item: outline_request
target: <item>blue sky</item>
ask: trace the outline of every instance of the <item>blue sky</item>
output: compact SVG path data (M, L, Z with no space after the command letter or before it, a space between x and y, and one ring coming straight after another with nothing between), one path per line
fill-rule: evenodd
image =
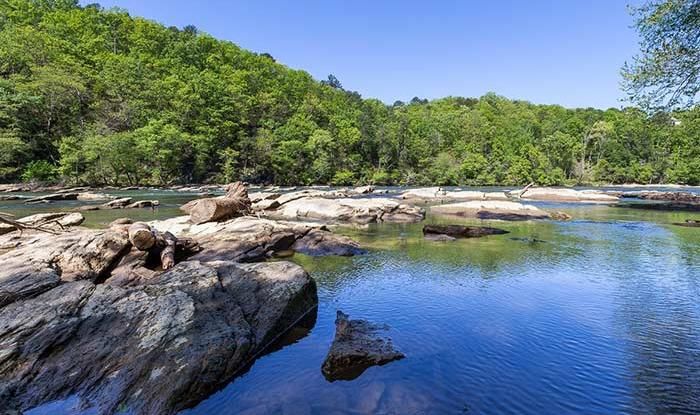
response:
M639 4L641 0L477 0L448 1L382 0L327 1L123 0L99 0L104 7L121 7L136 15L179 27L190 24L218 38L232 41L249 50L270 53L276 60L293 68L306 70L319 80L333 73L346 88L391 103L397 100L409 100L414 96L431 99L450 95L476 97L490 91L515 99L524 99L537 103L555 103L570 107L620 107L624 95L620 88L620 67L638 51L637 39L627 8L629 4Z

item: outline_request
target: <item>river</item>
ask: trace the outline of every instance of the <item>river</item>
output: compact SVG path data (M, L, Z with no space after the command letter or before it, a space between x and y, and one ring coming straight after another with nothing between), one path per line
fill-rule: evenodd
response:
M672 225L687 219L700 220L700 214L638 210L603 205L535 203L545 209L566 211L574 220L563 222L487 222L512 233L443 243L422 239L422 224L345 227L337 231L353 237L369 250L368 254L349 258L293 256L292 260L302 265L318 281L319 307L310 329L296 329L285 343L256 361L247 372L185 414L447 414L608 414L700 414L700 229ZM339 309L355 317L388 324L394 345L406 355L405 359L369 369L356 380L327 382L320 368L333 337L335 312ZM121 215L143 220L176 215L178 205L194 195L143 190L130 196L159 199L162 204L157 210L85 212L88 226L101 226ZM73 207L70 201L50 207L27 207L17 202L0 202L0 210L24 214ZM427 217L429 223L485 224L475 220ZM32 414L64 413L60 407L50 406L28 412Z

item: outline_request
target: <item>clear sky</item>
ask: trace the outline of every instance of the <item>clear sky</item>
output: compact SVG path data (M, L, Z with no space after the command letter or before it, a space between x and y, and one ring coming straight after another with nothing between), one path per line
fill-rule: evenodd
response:
M431 99L450 95L476 97L490 91L515 99L524 99L537 103L555 103L570 107L621 107L624 95L620 89L620 67L638 51L637 39L627 8L628 4L639 4L641 0L402 0L293 1L285 0L205 0L98 0L106 8L117 6L126 9L132 14L180 27L190 24L218 38L229 40L253 51L270 53L277 61L293 68L306 70L319 80L333 73L346 88L391 103L397 100L409 100L414 96Z

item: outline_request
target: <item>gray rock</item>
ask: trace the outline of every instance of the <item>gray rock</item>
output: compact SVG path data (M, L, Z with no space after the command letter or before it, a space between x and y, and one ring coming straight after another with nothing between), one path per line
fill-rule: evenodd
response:
M341 380L351 380L357 378L368 368L372 366L385 364L406 357L400 352L395 350L390 339L382 336L380 332L388 329L388 327L373 324L363 320L349 320L349 316L338 310L337 312L335 337L322 367L322 372L328 381Z
M47 202L49 201L78 200L79 193L54 193L46 195L34 197L26 200L25 203Z
M328 255L351 256L363 254L367 251L364 251L357 242L345 236L334 234L326 230L318 229L312 229L305 235L295 241L291 248L296 252L312 256L326 256Z
M155 277L146 284L125 288L83 280L60 284L31 299L13 302L0 309L0 399L8 409L25 410L47 402L77 394L82 408L93 408L100 413L171 414L197 403L228 381L271 342L317 305L315 282L298 266L287 262L248 264L221 262L205 264L198 261L186 261Z

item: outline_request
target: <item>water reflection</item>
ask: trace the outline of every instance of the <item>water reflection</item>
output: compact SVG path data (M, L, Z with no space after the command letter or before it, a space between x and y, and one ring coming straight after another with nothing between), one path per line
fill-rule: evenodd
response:
M320 304L317 324L308 336L292 346L258 360L251 371L188 413L194 414L283 413L318 414L336 413L441 414L697 413L700 379L700 281L700 231L670 225L678 215L653 213L640 215L624 209L594 207L580 210L572 222L488 223L509 230L511 234L445 243L423 240L420 225L373 226L342 230L370 248L370 254L353 258L310 258L297 255L292 259L302 264L318 280ZM354 381L328 383L318 371L333 338L335 309L341 309L356 317L388 324L395 344L408 358L382 367L372 367ZM480 224L462 219L461 224ZM530 243L533 238L546 243Z

